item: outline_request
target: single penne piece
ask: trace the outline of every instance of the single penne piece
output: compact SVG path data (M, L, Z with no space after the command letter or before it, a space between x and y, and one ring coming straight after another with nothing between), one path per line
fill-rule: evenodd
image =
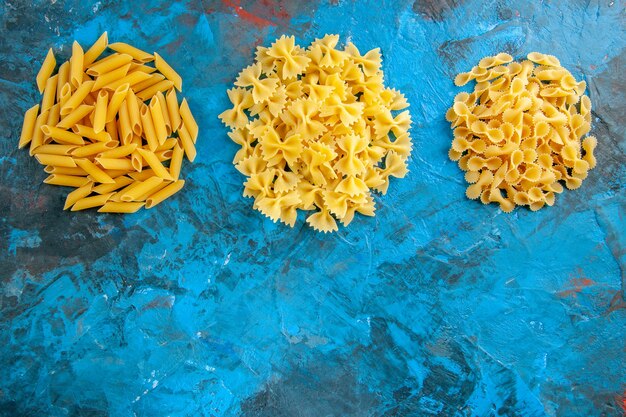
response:
M77 201L86 197L92 192L93 186L93 182L89 182L84 185L71 192L67 195L63 210L66 210L76 203Z
M139 146L135 143L130 144L116 147L112 149L104 151L97 155L97 158L108 158L112 159L121 158L125 157L129 155Z
M69 60L60 65L58 70L57 91L56 96L58 101L61 95L61 90L65 84L69 82L69 77L70 67Z
M163 117L163 113L161 107L160 102L156 96L153 96L149 104L150 111L154 128L159 145L163 144L167 138L167 131Z
M180 75L164 60L162 56L155 52L154 54L155 66L159 72L161 72L168 80L172 81L177 90L180 91L182 90L182 79Z
M143 131L139 112L139 102L137 98L132 89L130 89L126 101L128 112L129 120L132 132L136 135L141 136Z
M44 172L51 174L69 175L76 176L87 176L87 172L81 168L77 167L69 167L49 166L44 167Z
M182 163L184 152L182 148L177 143L173 150L169 167L170 174L175 181L179 179Z
M35 130L35 124L37 119L37 115L40 107L38 103L25 112L20 138L18 144L18 148L20 149L24 147L30 143L33 137Z
M151 208L157 205L166 199L170 197L182 189L185 183L185 180L177 180L154 194L150 196L146 199L146 208Z
M133 135L133 131L130 123L130 119L128 111L128 106L124 104L119 108L120 142L123 146L129 144L132 139ZM124 102L128 102L128 96L126 101ZM128 93L130 94L131 89Z
M129 72L133 72L137 71L140 72L144 72L150 74L154 73L157 69L154 67L148 66L140 63L132 62L130 70L129 68Z
M84 75L83 66L84 53L82 48L78 42L74 41L72 48L72 55L70 59L70 76L69 80L70 84L76 88L82 84Z
M163 80L147 88L136 93L137 97L138 97L143 101L147 100L154 96L157 92L162 91L166 91L172 87L173 83L169 80Z
M90 66L104 51L107 47L108 43L108 35L106 30L94 43L84 54L83 61L83 70Z
M143 170L143 159L139 153L135 150L131 153L131 163L135 171L140 172ZM138 136L134 136L133 139L133 143L138 146L135 147L137 148L141 147L142 143L142 138Z
M172 183L172 181L163 181L157 186L153 188L147 192L137 198L136 201L145 201L149 196L154 194L166 187Z
M159 101L163 116L163 120L165 124L167 136L170 136L172 133L172 126L170 120L165 97L162 92L158 91L155 95Z
M59 104L61 108L65 105L72 95L72 89L71 84L68 82L62 87L60 97L59 95L57 99Z
M150 168L154 170L155 174L160 177L167 180L172 180L172 178L167 170L161 163L156 155L152 152L144 149L138 148L137 151L148 164Z
M86 116L93 110L94 106L90 105L83 104L79 106L69 114L66 115L57 125L58 128L64 129L68 129L72 127L80 121Z
M111 178L115 179L118 177L126 175L131 171L126 169L121 170L111 169L104 169L104 170Z
M128 174L130 177L137 181L143 181L151 177L156 175L153 169L147 169L140 172L132 172Z
M54 105L57 88L58 74L48 78L44 90L41 107L43 112L44 111L50 108Z
M143 132L147 142L150 151L156 151L159 145L158 139L155 130L152 120L151 112L149 108L146 104L142 104L140 110L140 116L142 124Z
M98 142L86 145L80 147L76 147L72 150L71 155L76 158L82 158L90 155L94 155L102 152L108 150L114 149L119 145L119 141L111 141L107 142Z
M107 112L106 121L108 122L114 120L127 95L128 91L130 87L129 84L122 84L114 91L110 101L107 108Z
M80 199L72 206L71 211L78 211L87 209L97 207L103 206L109 199L114 193L106 193L108 194L103 194L89 197L85 197Z
M140 201L139 197L145 194L149 194L151 190L152 190L158 186L163 182L163 179L157 176L152 176L154 177L149 178L121 195L120 199L125 202L136 201Z
M115 182L107 173L102 170L92 162L85 158L79 158L75 160L76 165L85 170L94 182L105 183L113 183Z
M176 132L179 128L182 122L181 115L180 117L179 107L176 94L175 89L172 88L167 92L166 97L166 103L172 130L172 132Z
M130 159L124 158L110 158L96 157L95 160L99 165L108 170L122 170L127 171L134 170Z
M128 64L132 61L132 57L127 54L113 54L92 64L85 73L91 76L100 76L104 74L108 73L120 67Z
M126 76L132 64L127 64L122 66L107 73L102 74L96 78L93 86L92 87L92 91L97 91L114 82L121 79Z
M91 181L86 177L68 175L58 174L51 174L42 182L53 185L65 186L77 188L83 186Z
M53 126L44 125L40 128L44 135L50 137L61 144L65 144L81 146L85 144L84 140L81 136L69 131Z
M193 142L195 145L199 130L198 126L191 112L186 99L183 99L179 109L181 117L183 122L187 127L187 131Z
M163 162L171 159L173 152L171 149L167 149L169 150L164 150L155 152L155 154L160 162Z
M173 137L170 137L161 145L157 148L157 151L161 151L171 149L173 149L176 144L178 143L178 139Z
M127 176L120 176L114 179L116 183L108 184L101 184L94 187L92 191L99 194L104 194L109 193L118 189L126 186L135 181Z
M126 43L120 42L109 44L109 48L119 53L123 54L127 54L133 57L135 60L143 63L153 61L154 57L150 54L139 49Z
M137 84L133 86L135 92L141 91L164 80L165 80L165 78L162 74L156 73L154 74L150 74L149 78L140 83Z
M105 124L105 128L106 132L110 135L112 141L113 140L118 140L119 142L119 137L117 129L117 124L115 119L113 119Z
M129 202L131 203L123 202L112 202L110 201L103 205L98 211L104 213L134 213L140 209L144 206L144 202Z
M85 100L89 94L94 83L93 81L88 81L82 83L75 91L71 96L61 107L60 115L65 116L69 114L81 105Z
M84 125L78 124L73 127L78 135L100 142L118 142L117 138L113 139L110 134L106 131L102 131L98 133L95 132L94 128Z
M44 144L44 133L41 128L45 125L48 117L49 111L45 111L39 115L35 121L29 152L30 156L34 156L34 150L38 147Z
M196 156L196 151L195 146L192 139L188 132L185 124L183 124L179 130L179 138L188 160L191 162L193 162Z
M63 167L68 167L73 168L77 166L74 159L70 156L59 155L38 153L34 156L41 165L47 165Z
M128 84L133 87L133 90L138 91L134 86L139 83L148 79L151 75L141 72L134 72L127 75L104 86L103 88L111 90L117 89L120 85L124 84Z
M94 112L93 129L95 133L99 133L103 131L105 127L106 121L108 102L108 91L104 90L100 90L97 97L96 104Z
M42 145L35 149L34 153L36 154L40 153L44 154L57 155L61 155L66 156L70 155L73 150L77 149L77 146L73 145L48 144L47 144L46 145Z
M40 68L36 77L36 82L40 93L43 93L46 86L47 81L51 76L54 70L56 65L56 60L52 48L50 48Z
M50 107L47 120L45 124L46 124L50 126L56 126L58 123L60 119L60 104L58 103Z

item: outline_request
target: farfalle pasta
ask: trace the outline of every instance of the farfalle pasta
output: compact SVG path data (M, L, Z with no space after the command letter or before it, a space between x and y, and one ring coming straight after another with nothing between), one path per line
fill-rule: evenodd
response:
M412 149L409 131L411 123L407 100L400 92L384 86L380 52L378 48L361 55L356 46L349 42L343 49L338 49L339 35L327 35L316 40L306 49L296 46L294 37L282 36L269 47L258 47L255 62L240 73L228 95L232 105L218 117L231 129L229 136L240 148L233 158L236 169L246 176L243 195L254 199L253 207L274 221L280 221L293 227L296 221L298 210L311 211L306 220L316 231L329 232L338 230L337 219L346 226L352 221L356 212L373 217L376 207L371 191L386 193L391 177L403 178L407 172L407 161Z
M560 63L556 57L532 51L523 62L516 62L506 53L484 58L470 72L458 74L454 84L461 86L476 80L473 93L462 92L455 97L453 106L447 111L446 118L451 124L455 136L448 156L465 172L465 178L469 185L465 194L471 199L479 199L484 203L498 203L504 212L511 212L516 205L527 206L534 211L554 204L556 195L564 190L562 183L569 189L577 189L597 163L593 154L598 140L589 135L591 120L591 105L589 97L585 95L586 83L575 79Z

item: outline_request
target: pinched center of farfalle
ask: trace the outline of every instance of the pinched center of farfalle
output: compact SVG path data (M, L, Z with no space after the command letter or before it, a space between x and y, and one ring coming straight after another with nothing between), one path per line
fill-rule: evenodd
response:
M307 217L307 222L317 230L325 232L337 230L336 219L347 225L352 221L356 212L369 216L374 216L375 207L372 190L386 194L390 177L404 178L412 146L409 130L412 121L408 111L399 112L410 105L399 91L384 87L379 48L362 55L352 43L338 50L339 35L328 35L316 40L306 49L296 46L294 37L282 36L269 47L258 47L255 62L240 73L228 95L233 106L218 116L231 130L229 137L241 147L232 160L237 169L249 178L244 183L244 196L254 198L254 207L273 220L293 226L297 218L297 210L315 211Z

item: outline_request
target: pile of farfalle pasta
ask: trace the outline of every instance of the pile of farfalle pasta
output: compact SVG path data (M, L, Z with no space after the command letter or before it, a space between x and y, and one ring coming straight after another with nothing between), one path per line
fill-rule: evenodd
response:
M466 181L471 184L465 193L469 199L479 199L484 203L497 202L504 212L511 212L516 205L527 206L534 211L554 204L555 194L563 192L562 181L568 189L577 189L596 163L593 153L597 143L594 136L583 137L590 131L591 105L589 97L585 95L586 83L575 79L554 56L533 52L523 62L514 62L512 57L505 53L483 59L470 72L458 74L454 84L461 86L475 79L476 84L472 93L461 93L456 96L453 107L448 111L446 117L455 132L449 155L465 172Z
M37 76L37 85L43 101L26 112L19 144L20 149L30 144L30 153L43 165L48 176L44 183L77 188L66 197L65 209L75 211L98 207L100 212L132 213L143 207L151 208L180 190L185 183L179 176L184 155L193 162L198 128L185 99L179 105L175 90L182 90L182 79L160 55L147 53L125 43L109 44L106 32L86 51L75 41L70 59L59 66L55 75L56 59L50 49ZM105 57L100 57L108 48L113 52Z
M391 177L404 177L407 172L407 163L412 147L409 130L412 121L408 111L399 112L409 106L402 93L384 86L380 52L377 48L362 55L354 44L348 43L343 50L338 48L339 35L327 35L316 40L306 49L297 46L293 37L282 36L269 47L258 47L255 62L240 73L228 95L233 106L218 117L231 129L230 138L242 147L232 160L237 169L248 178L244 185L244 196L254 198L254 207L274 221L278 220L293 227L296 221L298 210L315 211L305 219L316 230L326 232L337 231L336 219L348 226L356 212L373 217L375 209L372 190L385 194Z

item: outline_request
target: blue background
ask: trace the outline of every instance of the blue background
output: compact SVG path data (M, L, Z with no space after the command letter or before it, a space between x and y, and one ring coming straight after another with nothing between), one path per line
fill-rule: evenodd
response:
M626 383L625 126L624 2L617 1L416 1L357 2L259 1L36 2L7 0L0 7L0 408L5 416L525 416L622 416ZM256 45L267 45L283 33L293 34L303 46L326 33L337 33L363 50L381 47L387 84L404 92L412 106L414 150L406 179L393 181L387 195L377 199L376 218L361 217L331 236L315 233L300 220L293 229L266 220L241 194L243 178L230 164L236 149L216 116L229 104L225 92L240 69L251 62ZM23 112L39 100L33 79L49 46L63 59L68 58L73 40L89 45L106 29L112 42L124 41L161 54L184 76L184 93L201 126L196 163L182 167L187 184L180 194L156 208L125 216L61 212L67 189L40 184L45 175L34 159L16 149ZM463 174L446 156L452 136L443 115L458 91L450 81L457 72L469 70L481 57L505 50L519 58L534 50L555 54L574 75L587 81L594 112L592 133L598 137L598 165L580 189L558 196L556 206L534 213L522 208L510 214L465 198Z

